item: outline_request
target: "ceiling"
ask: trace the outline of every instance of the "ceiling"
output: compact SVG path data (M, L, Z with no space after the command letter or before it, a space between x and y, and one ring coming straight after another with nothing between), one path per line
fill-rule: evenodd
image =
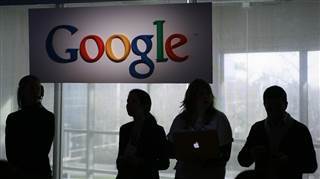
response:
M125 0L0 0L0 5L24 5L41 4L53 4L70 3L82 3L95 2L99 2L116 1L125 1ZM126 1L130 1L130 0L127 0ZM131 0L132 2L134 0Z
M73 3L81 3L100 2L106 2L125 1L139 1L137 0L0 0L0 6L11 5L25 5L44 4L54 4ZM258 3L265 2L319 2L320 0L211 0L212 3L240 3L255 3L260 2ZM210 2L210 0L184 0L187 2ZM162 1L166 1L167 2L169 0L164 0ZM161 2L162 0L158 0Z

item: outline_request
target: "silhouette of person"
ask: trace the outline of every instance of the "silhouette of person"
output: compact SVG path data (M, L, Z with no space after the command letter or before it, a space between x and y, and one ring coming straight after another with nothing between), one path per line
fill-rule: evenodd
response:
M244 171L238 174L235 179L261 179L257 177L255 171L253 170L247 170L245 171Z
M241 166L248 167L253 163L255 163L255 170L258 176L268 179L302 179L302 173L313 173L317 168L316 156L310 132L306 126L292 118L286 111L287 105L288 105L286 92L280 86L271 86L265 90L263 96L264 106L267 113L267 118L264 120L256 122L251 128L245 144L238 155L238 160Z
M175 176L176 179L193 179L197 178L202 179L224 179L225 175L225 170L226 164L230 157L231 147L233 141L231 127L225 114L217 110L214 106L214 97L210 85L202 79L196 79L190 83L186 92L182 105L183 108L181 113L176 116L172 124L167 138L173 147L175 134L182 132L195 131L201 131L216 130L218 136L219 142L220 158L204 160L202 159L188 160L178 160L175 167L176 171ZM175 158L175 150L172 148L170 157Z
M53 141L54 133L54 114L48 111L42 106L41 101L44 94L44 90L38 78L31 75L29 75L24 77L20 80L17 95L19 110L8 115L6 122L5 138L6 148L6 154L10 167L15 175L11 178L17 178L22 179L26 178L41 179L46 179L51 177L51 170L48 156Z
M128 115L133 117L133 121L123 125L120 128L120 135L118 155L116 162L118 171L117 179L159 179L159 170L166 170L169 166L169 160L166 148L167 142L165 133L163 127L158 125L154 116L150 113L151 105L151 99L148 93L139 89L134 89L129 92L126 108Z
M9 168L8 162L5 160L0 160L0 178L3 179L10 179L9 172L10 171Z

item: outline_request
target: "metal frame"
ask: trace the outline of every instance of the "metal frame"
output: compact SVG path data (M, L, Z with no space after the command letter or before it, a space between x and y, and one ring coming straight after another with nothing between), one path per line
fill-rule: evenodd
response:
M61 149L62 139L63 124L62 123L62 84L60 83L55 83L54 86L54 104L55 124L55 133L53 149L53 175L54 179L59 179L61 178L62 164L61 166L62 153Z

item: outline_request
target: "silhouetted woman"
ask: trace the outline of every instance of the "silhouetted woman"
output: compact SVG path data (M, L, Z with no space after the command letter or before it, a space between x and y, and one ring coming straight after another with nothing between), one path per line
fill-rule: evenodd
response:
M159 170L163 170L169 168L169 160L166 148L166 136L163 127L158 125L154 117L150 112L151 106L151 100L149 94L142 90L138 89L134 89L129 92L127 100L127 109L128 115L133 117L133 121L123 125L120 129L120 135L119 148L117 160L117 166L118 172L117 179L159 179Z
M48 156L53 141L54 133L54 115L45 109L41 104L41 100L44 94L43 88L36 76L29 75L22 78L19 83L17 97L19 110L8 115L6 122L6 134L5 138L6 146L6 153L8 161L14 175L12 178L27 179L47 179L51 177L51 170Z
M176 133L183 132L194 131L192 132L201 131L216 130L218 137L220 154L218 158L205 160L201 159L189 160L185 161L178 160L175 168L176 170L175 179L193 179L197 178L202 179L224 179L225 175L225 166L230 157L231 148L232 140L233 142L231 127L225 114L217 110L214 106L214 97L210 85L202 79L197 79L191 82L187 90L182 104L183 108L182 112L177 116L175 118L168 134L168 138L171 143L174 143L174 137ZM174 152L172 158L176 158Z

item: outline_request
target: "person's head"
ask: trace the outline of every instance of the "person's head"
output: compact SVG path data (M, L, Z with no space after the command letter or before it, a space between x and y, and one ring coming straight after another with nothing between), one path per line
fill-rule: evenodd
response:
M207 112L213 110L214 110L214 98L210 85L205 81L201 79L196 79L190 83L187 90L185 94L185 97L182 103L182 105L185 111L193 112L197 112L202 111Z
M19 82L18 90L17 95L17 99L19 108L22 108L35 105L36 104L40 103L42 98L44 94L44 90L42 85L41 85L39 80L36 76L30 75L26 75L28 76L24 76Z
M284 89L278 86L271 86L266 89L263 95L264 106L266 110L268 118L268 119L276 121L277 120L282 119L285 113L286 113L286 109L288 104L287 99L287 95Z
M126 107L127 109L128 115L134 117L134 118L139 116L144 115L144 116L150 113L151 107L151 99L148 93L140 89L134 89L130 91L127 99L127 103Z

